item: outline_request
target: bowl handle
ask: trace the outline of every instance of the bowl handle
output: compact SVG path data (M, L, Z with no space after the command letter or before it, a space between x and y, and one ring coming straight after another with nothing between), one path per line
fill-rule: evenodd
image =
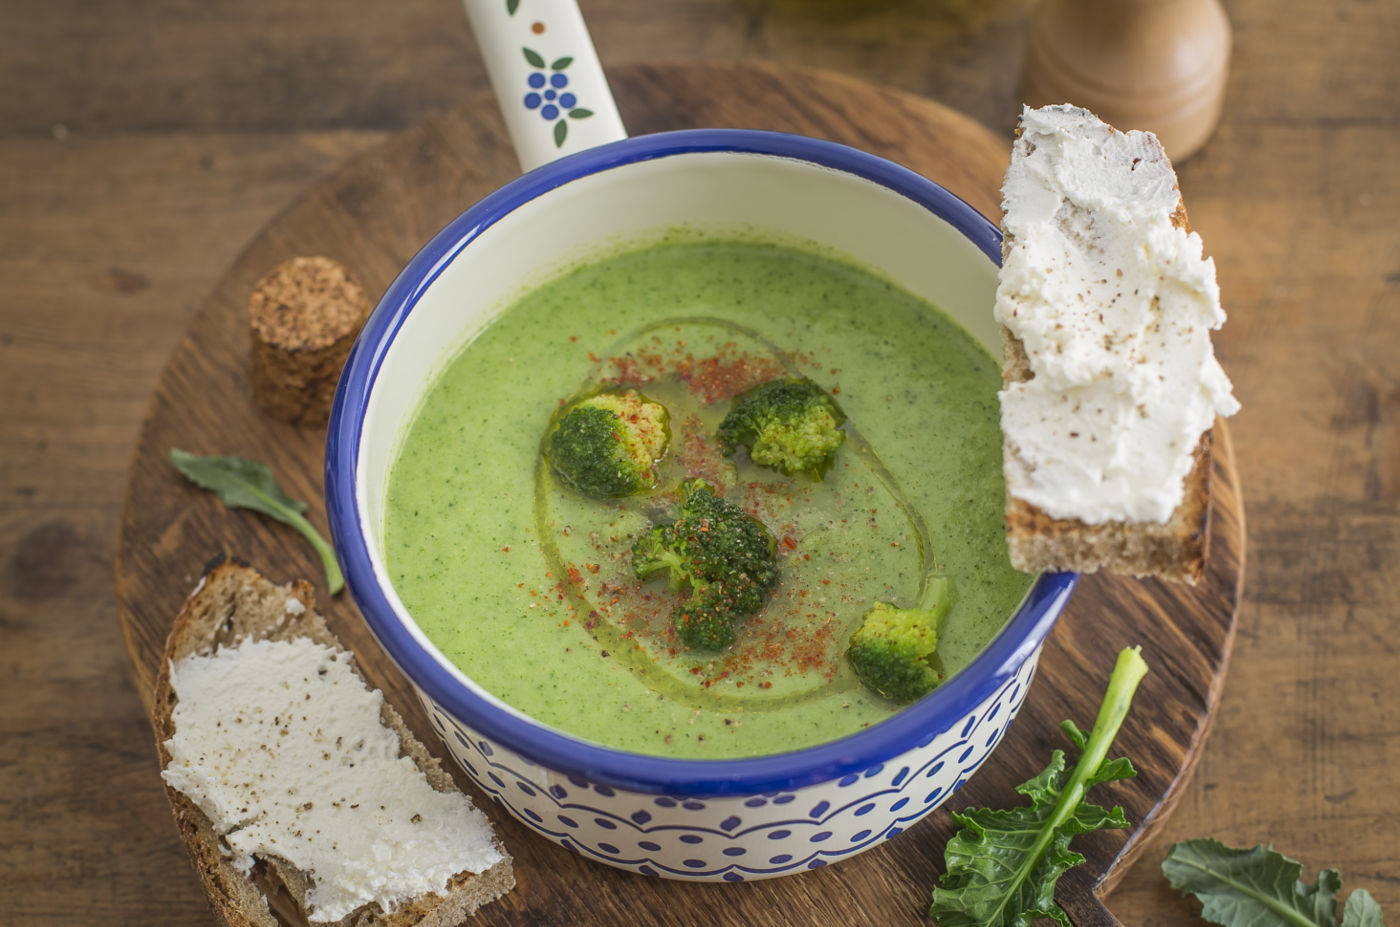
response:
M565 155L627 136L576 0L462 0L484 59L486 69L523 171L528 171Z

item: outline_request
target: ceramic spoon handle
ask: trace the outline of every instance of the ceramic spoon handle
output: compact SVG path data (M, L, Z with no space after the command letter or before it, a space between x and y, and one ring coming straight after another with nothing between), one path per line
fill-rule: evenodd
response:
M627 136L576 0L463 0L495 93L523 171L527 171L567 154Z

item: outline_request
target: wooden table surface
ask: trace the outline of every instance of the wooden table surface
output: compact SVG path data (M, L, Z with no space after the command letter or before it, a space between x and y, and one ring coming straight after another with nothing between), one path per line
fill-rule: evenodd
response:
M195 309L249 237L336 165L485 87L480 61L455 0L148 1L5 0L0 11L0 602L0 922L26 924L210 924L214 920L172 825L156 773L154 749L117 625L110 572L130 454L153 384ZM1364 885L1400 920L1400 488L1400 4L1378 0L1227 0L1236 47L1223 122L1213 141L1179 170L1191 218L1215 258L1231 321L1216 341L1246 410L1231 424L1249 524L1249 566L1232 667L1207 750L1172 819L1108 901L1124 924L1191 924L1194 907L1168 889L1155 865L1173 840L1210 833L1237 845L1270 840L1308 865L1340 867L1348 887ZM762 60L822 67L933 97L1009 134L1017 105L1018 72L1030 0L667 0L663 3L584 0L604 61L700 57Z

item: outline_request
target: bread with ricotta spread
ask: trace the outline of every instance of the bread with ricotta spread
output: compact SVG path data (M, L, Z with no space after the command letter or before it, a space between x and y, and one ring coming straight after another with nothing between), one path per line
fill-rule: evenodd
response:
M1175 175L1162 147L1150 133L1117 131L1083 109L1065 105L1024 110L1003 192L1003 261L995 313L1003 328L1002 418L1008 543L1013 566L1026 571L1109 571L1193 583L1203 575L1208 550L1214 422L1238 409L1208 334L1224 322L1213 265L1189 227Z
M246 565L219 558L185 602L168 637L155 695L157 750L175 820L219 915L231 927L275 927L280 923L334 924L338 927L446 927L457 923L514 886L512 864L484 816L476 810L380 693L367 687L348 653L315 612L312 586L304 580L280 587ZM350 890L336 893L329 876L303 869L268 845L288 846L287 857L305 859L308 850L334 862ZM398 860L416 877L405 881L380 860L396 847L407 848ZM378 779L386 769L420 790L395 787L395 794L385 794ZM425 872L442 883L433 890L403 889ZM338 685L332 700L316 687ZM253 690L269 693L265 707ZM472 864L454 872L462 857Z

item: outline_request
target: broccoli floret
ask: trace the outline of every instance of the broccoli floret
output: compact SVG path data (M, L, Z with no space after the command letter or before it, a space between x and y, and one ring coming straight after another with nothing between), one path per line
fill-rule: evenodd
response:
M760 609L777 580L776 543L764 525L737 505L722 499L706 481L692 478L679 486L680 501L673 524L657 524L636 539L633 546L634 572L641 581L665 569L672 591L686 593L673 612L672 620L679 637L690 647L700 650L720 650L734 640L740 622Z
M691 580L691 575L681 550L683 546L673 537L674 525L657 524L635 540L633 547L634 572L638 579L644 580L660 570L667 570L670 591L679 592L687 588Z
M752 460L758 464L790 475L805 472L819 479L846 435L840 428L846 417L830 395L809 379L796 378L775 380L761 384L739 395L717 431L722 452L731 456L739 445L747 446Z
M846 654L863 685L892 701L907 703L922 697L934 689L943 678L943 667L936 651L938 639L937 626L949 603L949 581L942 577L929 578L923 602L918 608L906 609L878 601L865 613L861 627L853 634Z
M656 481L656 464L664 455L669 439L667 408L633 390L619 392L603 392L573 403L559 414L546 442L546 454L554 471L566 484L584 493L601 496L620 497L654 488Z
M672 621L679 637L690 649L706 651L718 651L726 647L736 639L738 622L722 597L693 596L677 604L672 616Z

